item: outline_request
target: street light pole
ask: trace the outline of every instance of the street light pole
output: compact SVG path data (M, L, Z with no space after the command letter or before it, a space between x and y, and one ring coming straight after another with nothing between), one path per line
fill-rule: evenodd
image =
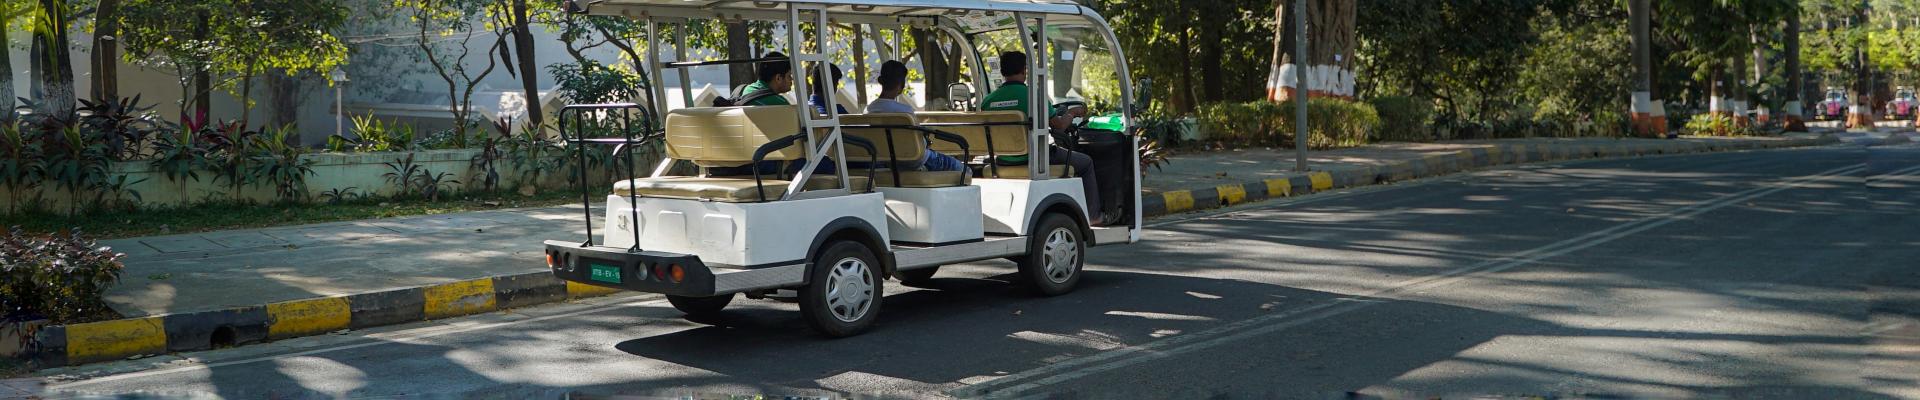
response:
M1306 18L1306 0L1294 0L1295 40L1295 71L1296 79L1293 98L1296 110L1296 137L1295 141L1297 157L1296 169L1302 172L1309 171L1307 153L1309 132L1307 119L1308 113L1308 62Z

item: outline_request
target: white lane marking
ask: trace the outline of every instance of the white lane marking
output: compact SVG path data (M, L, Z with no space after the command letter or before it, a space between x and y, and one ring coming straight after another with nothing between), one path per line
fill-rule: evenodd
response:
M415 328L406 330L374 333L362 336L370 341L353 344L313 349L290 353L278 354L251 358L152 370L107 376L48 386L49 391L129 379L203 370L214 368L334 352L394 343L414 343L424 339L452 334L491 329L628 308L664 303L664 298L656 295L641 295L637 300L626 303L592 307L587 309L520 320L476 325L452 329L441 326ZM407 334L421 331L427 333Z
M1387 302L1328 302L1235 322L1187 335L1170 338L1065 361L948 391L955 397L1016 396L1026 391L1075 379L1275 332ZM1373 298L1444 286L1473 276L1498 272L1603 244L1677 221L1823 179L1863 170L1865 166L1858 164L1782 181L1778 181L1572 238L1437 275L1412 279L1382 289L1351 296Z

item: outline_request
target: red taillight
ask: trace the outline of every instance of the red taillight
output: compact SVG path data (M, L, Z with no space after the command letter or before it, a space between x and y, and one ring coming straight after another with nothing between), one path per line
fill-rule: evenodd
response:
M670 265L671 280L675 283L679 283L684 279L685 275L685 271L681 266L677 264Z
M666 264L655 264L652 269L653 271L652 277L656 280L664 280L668 278L668 269Z

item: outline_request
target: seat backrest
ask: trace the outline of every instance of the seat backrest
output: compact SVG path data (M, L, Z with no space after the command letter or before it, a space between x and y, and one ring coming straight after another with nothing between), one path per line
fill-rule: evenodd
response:
M987 111L983 112L922 112L915 114L923 126L958 135L967 140L969 153L976 156L987 155L990 147L996 155L1022 155L1028 152L1028 127L1022 124L1026 121L1023 113L1016 111ZM932 142L933 150L956 157L962 156L962 152L959 146L950 142L936 140ZM1008 125L974 126L929 126L936 124L956 124L1017 123ZM991 143L987 133L991 133Z
M801 132L798 120L798 106L711 107L684 108L672 110L665 120L667 153L670 158L691 161L698 165L709 167L739 166L752 162L753 153L761 146L774 140ZM804 146L790 146L767 154L764 160L796 160L805 158Z
M868 127L852 127L856 125L870 125L911 126L919 125L913 114L893 113L840 115L843 135L867 140L872 143L878 152L877 160L882 163L889 162L889 153L902 165L918 165L924 162L927 141L921 132L909 129L891 129L892 137L890 144L886 128ZM862 162L870 160L868 151L857 146L847 145L844 149L850 162ZM888 150L891 143L892 152Z

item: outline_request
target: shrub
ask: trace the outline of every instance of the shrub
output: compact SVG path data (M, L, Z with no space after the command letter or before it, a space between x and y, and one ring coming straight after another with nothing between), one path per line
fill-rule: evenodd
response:
M1244 103L1223 103L1204 106L1198 111L1199 123L1213 139L1240 145L1276 145L1290 148L1294 142L1294 109L1291 101L1278 103L1256 101ZM1358 146L1366 143L1369 135L1380 128L1381 119L1372 106L1361 102L1327 98L1311 98L1308 103L1309 147L1317 149Z
M1431 107L1430 103L1403 96L1384 96L1370 99L1366 102L1375 109L1382 124L1372 138L1378 141L1428 141L1433 139L1430 127Z
M17 226L0 235L0 315L6 322L20 322L44 318L55 324L65 324L117 317L102 298L109 288L116 283L124 267L121 261L124 256L85 237L78 230L44 237L31 237Z
M1692 134L1716 136L1750 136L1755 133L1751 127L1738 124L1730 115L1709 113L1707 114L1696 114L1685 123L1684 130Z

